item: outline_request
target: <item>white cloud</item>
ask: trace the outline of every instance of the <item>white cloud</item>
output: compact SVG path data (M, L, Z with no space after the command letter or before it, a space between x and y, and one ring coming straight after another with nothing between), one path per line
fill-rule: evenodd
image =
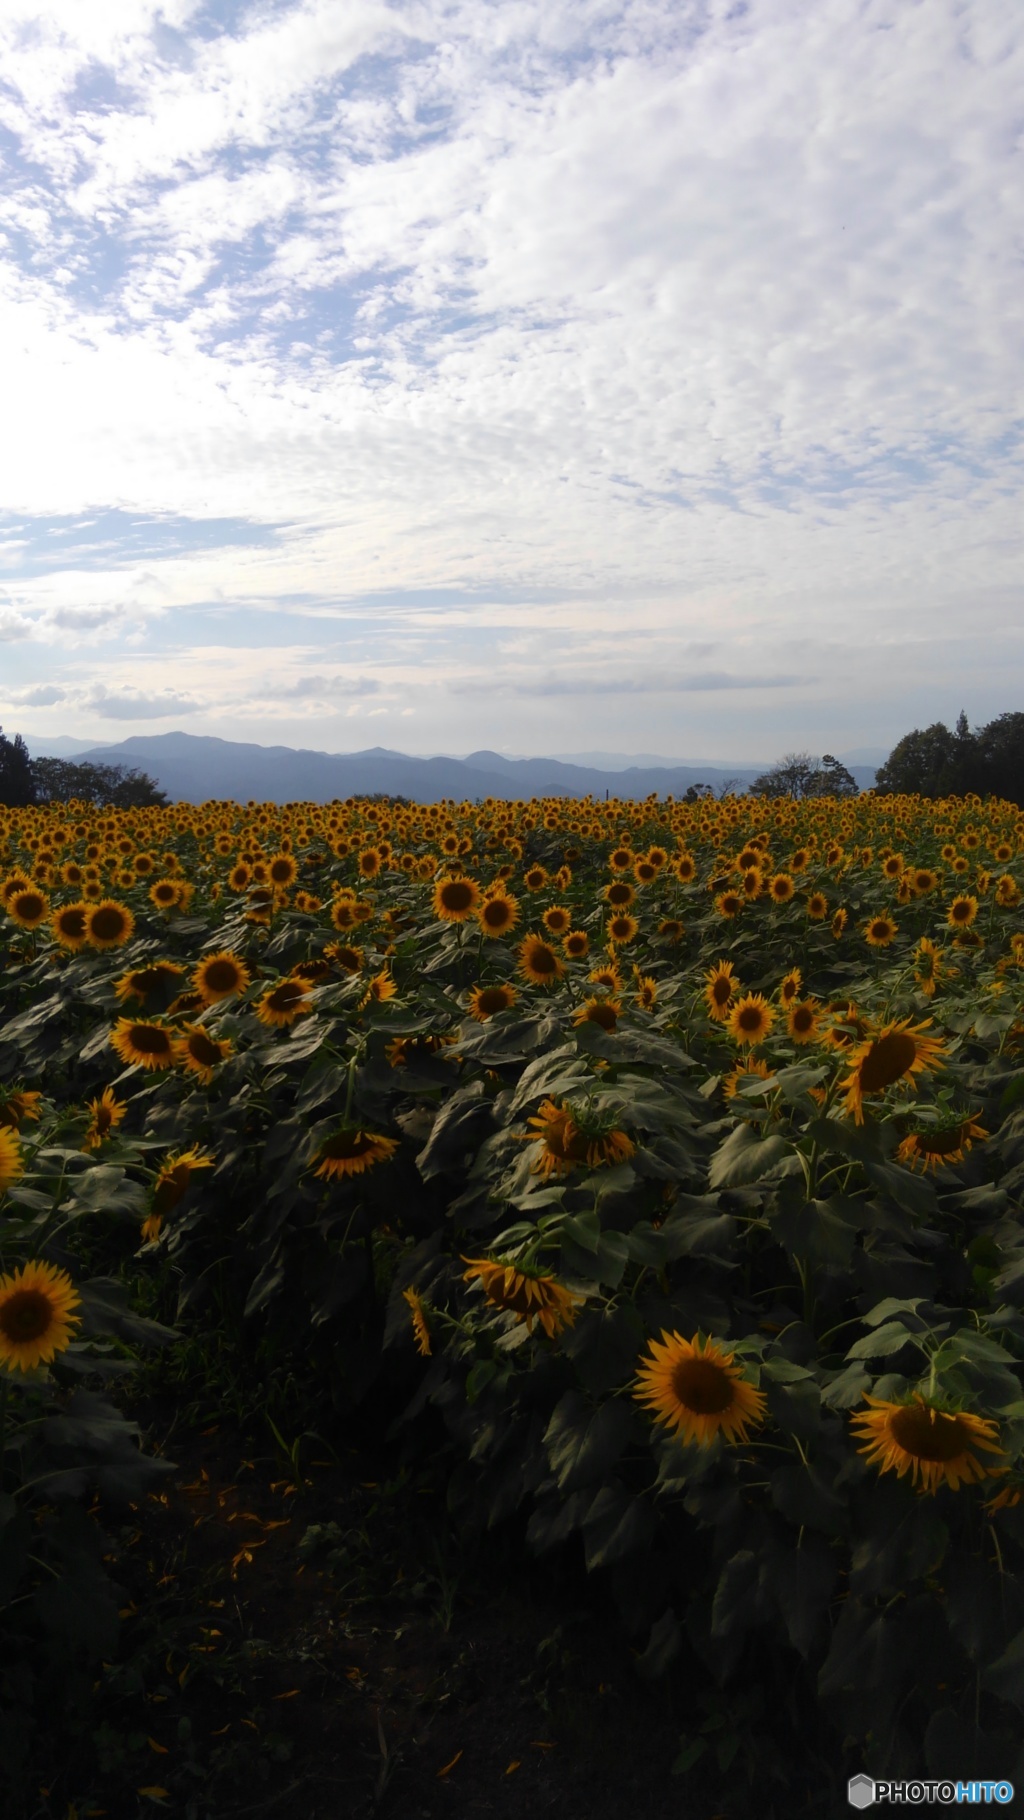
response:
M829 686L819 658L848 627L888 649L891 712L927 669L935 687L958 686L961 646L984 625L993 712L1020 671L1021 488L1019 403L1024 333L1018 254L1024 19L996 1L845 1L549 0L494 7L477 0L249 5L219 32L195 3L6 0L0 24L0 119L24 153L8 159L0 196L0 327L7 411L20 430L0 448L0 496L13 512L38 516L103 508L282 524L274 547L195 549L89 571L53 564L12 584L0 637L176 643L181 612L196 643L220 643L214 613L300 611L363 621L368 643L356 666L385 704L404 664L410 689L501 695L512 744L531 695L600 696L618 675L625 743L644 742L646 678L693 696L686 646L714 634L714 675L772 699L822 703ZM251 693L278 715L292 699L339 712L343 683L316 669ZM473 636L540 640L489 679ZM235 685L203 704L249 713ZM442 587L466 596L443 610L417 597Z

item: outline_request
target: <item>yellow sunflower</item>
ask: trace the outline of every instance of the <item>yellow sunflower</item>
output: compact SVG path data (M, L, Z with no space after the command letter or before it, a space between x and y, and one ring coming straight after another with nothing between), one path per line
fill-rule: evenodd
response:
M329 943L324 951L325 956L340 967L349 977L362 971L365 959L364 950L355 946L337 943Z
M571 913L564 906L551 906L543 915L542 921L549 934L557 936L566 936L571 927L572 920Z
M593 969L588 976L589 982L598 986L609 993L619 993L622 988L622 980L617 966L613 963L604 963Z
M870 1410L853 1415L851 1427L862 1454L883 1472L894 1469L901 1478L909 1473L913 1484L924 1492L934 1494L943 1483L955 1491L961 1483L972 1484L1005 1471L1005 1456L998 1442L998 1423L967 1412L947 1412L936 1407L918 1393L908 1402L896 1402L865 1395ZM979 1452L998 1456L998 1465L978 1458Z
M736 993L740 989L738 980L734 976L733 962L720 961L706 973L704 995L709 1014L715 1021L724 1022L728 1020L733 999Z
M715 908L723 918L733 919L740 914L744 904L744 896L733 891L726 891L715 897L714 902Z
M845 908L840 908L834 913L831 923L831 932L834 939L838 940L845 931L848 920L848 913Z
M811 920L819 921L824 920L828 913L828 900L821 892L813 892L808 896L806 904L806 913Z
M379 1163L389 1161L399 1147L398 1140L353 1127L343 1127L328 1137L318 1150L314 1159L318 1165L315 1171L317 1178L338 1179L363 1173Z
M468 1267L464 1274L466 1283L480 1282L486 1301L492 1306L509 1311L531 1332L537 1321L550 1340L567 1327L573 1325L584 1298L568 1289L551 1276L528 1271L506 1262L483 1258L473 1259L463 1257Z
M86 940L92 946L100 950L109 950L126 944L132 937L135 927L134 915L130 909L116 900L107 898L90 905L86 915Z
M779 990L780 1001L784 1007L788 1007L792 1002L798 998L802 984L802 973L800 968L793 968L782 980Z
M755 1079L766 1080L772 1078L772 1071L768 1063L762 1059L749 1055L733 1068L724 1078L722 1082L723 1092L726 1098L733 1098L740 1087Z
M486 900L482 903L476 913L478 923L484 935L492 939L500 937L510 931L518 921L519 909L517 900L510 894L501 889L488 893Z
M622 910L610 918L607 925L607 934L610 942L621 945L631 942L638 933L639 925L635 918L626 912Z
M853 1048L848 1056L852 1071L840 1084L845 1096L845 1107L859 1125L864 1121L863 1097L882 1093L900 1079L913 1077L943 1066L946 1049L941 1039L926 1036L922 1034L932 1023L931 1018L913 1026L909 1018L887 1024Z
M231 1054L232 1045L229 1039L219 1040L214 1038L200 1025L188 1025L182 1031L178 1040L178 1060L185 1069L197 1075L204 1084L208 1085L212 1082L214 1069Z
M937 985L945 971L942 950L929 938L923 937L917 945L914 958L916 963L914 977L924 995L930 997L934 996Z
M182 885L180 881L164 878L154 883L150 888L148 894L149 900L157 909L166 910L172 909L180 903L182 892Z
M158 1022L120 1018L110 1035L110 1042L125 1065L137 1064L152 1070L161 1070L173 1066L177 1058L175 1034Z
M959 895L952 900L947 915L947 922L950 927L959 931L970 926L977 917L979 906L977 898L970 895Z
M512 1008L517 999L518 995L512 986L505 984L477 985L470 991L470 1011L475 1020L483 1022L501 1012Z
M552 947L538 933L526 937L519 947L519 969L525 978L534 984L547 986L564 974L564 965Z
M473 915L481 901L480 887L475 881L467 877L455 877L447 876L439 879L434 889L433 906L435 916L441 920L453 923L462 923Z
M636 894L634 888L624 879L619 878L614 880L604 887L601 894L604 900L616 910L627 909L635 902Z
M729 1443L745 1442L750 1427L760 1425L764 1418L765 1395L748 1382L734 1363L735 1356L699 1334L690 1342L676 1332L663 1331L661 1341L651 1340L648 1355L641 1362L633 1395L654 1413L656 1421L672 1429L682 1442L709 1448L720 1434Z
M770 880L768 888L769 895L776 904L783 904L788 902L793 898L795 891L795 883L792 877L786 873L778 873Z
M680 942L685 933L685 927L679 919L673 918L666 918L659 923L658 930L658 936L663 940L675 945Z
M573 1016L573 1023L576 1027L586 1023L593 1023L611 1034L616 1028L621 1007L617 1001L609 997L600 997L594 996L587 999L578 1007Z
M587 956L589 948L589 936L584 930L570 930L562 942L563 953L570 959L581 959Z
M21 1146L15 1130L6 1125L0 1128L0 1196L6 1193L15 1180L20 1178L24 1171Z
M18 1130L25 1122L38 1122L41 1116L40 1107L42 1096L41 1091L12 1090L0 1089L0 1126Z
M172 962L160 960L143 967L129 970L115 981L115 992L118 999L123 1002L130 998L136 998L141 1002L158 993L163 988L171 988L177 979L183 976L184 969Z
M864 932L866 941L873 947L886 947L891 943L898 931L898 926L892 918L883 913L869 919L865 926Z
M106 1086L99 1097L88 1102L88 1110L91 1116L83 1147L88 1150L98 1149L103 1142L122 1121L127 1111L127 1103L117 1099L111 1088Z
M898 1158L912 1168L920 1168L925 1172L961 1162L975 1142L984 1141L990 1134L976 1122L970 1114L951 1123L913 1131L904 1138L897 1150Z
M152 1198L152 1211L162 1219L180 1202L189 1186L194 1172L213 1167L216 1159L211 1155L193 1147L186 1152L168 1154L155 1180Z
M431 1339L422 1301L415 1288L408 1288L402 1291L403 1298L409 1307L415 1341L420 1355L428 1358L431 1354Z
M398 988L386 968L370 978L365 994L359 1003L359 1009L363 1010L371 1003L387 1001L396 996Z
M59 946L70 952L78 952L84 947L86 939L86 917L90 906L82 900L62 906L51 915L50 926L54 939Z
M790 1005L787 1017L787 1031L792 1041L801 1045L815 1041L819 1035L820 1023L818 1002L812 998L805 1000L797 1000Z
M44 1261L31 1261L11 1274L0 1276L0 1362L9 1369L19 1369L24 1373L51 1362L57 1353L67 1349L81 1317L76 1311L81 1299L68 1274Z
M558 1104L547 1098L528 1122L533 1129L524 1134L524 1142L541 1142L542 1148L532 1170L545 1176L568 1174L578 1167L596 1168L626 1160L634 1154L634 1146L627 1134L615 1125L614 1119L595 1115L588 1109L570 1103Z
M637 989L635 1002L639 1009L651 1011L657 1009L658 999L658 985L656 979L652 976L645 976L637 973L636 980Z
M287 1028L299 1018L312 1012L314 1007L312 996L302 980L286 978L263 994L255 1006L256 1015L260 1022L270 1027Z
M762 994L748 994L737 1002L729 1014L728 1027L730 1035L739 1043L754 1045L763 1040L769 1033L774 1022L775 1013Z

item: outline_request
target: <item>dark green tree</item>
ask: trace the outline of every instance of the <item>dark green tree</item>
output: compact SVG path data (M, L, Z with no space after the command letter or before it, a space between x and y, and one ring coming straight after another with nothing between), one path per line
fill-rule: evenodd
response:
M819 796L851 796L859 794L856 780L844 765L831 754L818 758L806 753L790 753L758 778L750 787L750 794L770 799L787 797L800 798Z
M919 794L928 798L965 793L976 788L977 758L977 740L967 727L966 717L961 713L955 733L941 722L905 735L893 749L885 763L876 773L875 788L878 793Z
M13 740L7 737L0 727L0 804L10 807L22 807L37 801L31 762L25 742L20 734L15 735Z
M116 764L76 763L55 756L32 760L31 769L37 801L68 801L76 799L96 805L107 804L120 809L167 805L168 797L148 775L138 769Z

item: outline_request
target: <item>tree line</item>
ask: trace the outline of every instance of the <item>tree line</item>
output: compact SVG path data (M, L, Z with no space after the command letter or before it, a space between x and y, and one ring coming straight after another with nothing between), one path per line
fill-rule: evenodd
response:
M21 734L9 738L0 727L0 804L11 807L22 807L44 802L79 800L95 805L110 805L120 809L168 804L169 798L146 773L138 768L119 764L78 763L55 757L31 758Z

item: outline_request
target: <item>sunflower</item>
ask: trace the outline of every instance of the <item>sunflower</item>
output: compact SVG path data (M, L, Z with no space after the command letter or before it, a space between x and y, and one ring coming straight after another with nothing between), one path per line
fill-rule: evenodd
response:
M733 963L721 960L705 974L704 996L709 1014L715 1021L726 1022L729 1018L732 1001L739 988L739 982L734 977Z
M297 963L291 968L289 976L303 981L308 985L322 984L333 977L334 970L331 958L326 956L311 958Z
M267 877L276 889L287 889L294 881L297 875L297 865L292 856L284 852L280 852L271 858L267 866Z
M49 902L45 893L37 888L30 886L13 894L7 901L6 907L8 916L19 926L27 930L33 930L46 920L49 914Z
M716 896L714 900L714 906L719 915L726 919L733 919L740 914L744 904L744 896L734 891L725 891Z
M514 1313L518 1321L531 1332L536 1321L550 1340L565 1328L574 1324L579 1306L583 1304L584 1298L568 1289L551 1276L529 1271L506 1262L483 1258L473 1259L463 1257L468 1267L464 1274L466 1283L479 1281L487 1302L492 1306Z
M644 976L637 973L636 978L637 991L635 1001L639 1009L650 1011L656 1010L658 1000L658 985L656 979L651 976Z
M699 1334L690 1342L676 1332L662 1332L661 1341L651 1340L648 1357L642 1358L633 1394L637 1400L653 1411L656 1420L673 1430L682 1443L710 1447L720 1433L728 1443L745 1442L749 1427L760 1425L764 1418L765 1395L748 1382L734 1363L735 1356Z
M126 1018L119 1018L110 1036L110 1042L125 1065L137 1064L152 1070L161 1070L172 1066L178 1058L174 1033L157 1021L136 1021Z
M0 1362L9 1369L18 1368L24 1373L51 1362L57 1353L67 1349L81 1317L76 1311L81 1299L68 1274L44 1261L30 1261L14 1273L0 1276Z
M613 1118L596 1115L591 1108L567 1102L560 1105L547 1098L527 1123L535 1129L524 1134L524 1142L541 1141L543 1146L540 1156L533 1166L535 1172L546 1176L568 1174L578 1167L596 1168L627 1160L634 1152L634 1146L627 1134L615 1125Z
M635 902L636 896L635 890L625 879L617 878L602 889L601 897L614 909L627 909Z
M211 1155L192 1147L186 1152L169 1154L163 1163L155 1181L152 1198L152 1212L162 1218L176 1207L189 1187L193 1173L199 1170L213 1167L216 1159Z
M524 884L529 891L536 892L542 889L548 881L548 874L544 867L539 865L534 865L528 869L524 875Z
M86 939L86 918L89 907L83 900L63 905L53 913L50 920L51 931L54 939L59 946L70 952L78 952L84 947Z
M802 973L800 968L793 968L783 979L779 988L779 996L783 1007L787 1007L798 998L802 984Z
M895 1402L865 1394L870 1410L855 1414L850 1424L861 1453L882 1472L895 1470L900 1478L909 1473L915 1486L920 1482L921 1491L934 1494L944 1482L955 1491L961 1483L976 1483L1005 1471L1005 1457L998 1441L998 1426L995 1421L966 1412L942 1411L918 1393L909 1401ZM998 1456L998 1465L978 1458L978 1451Z
M937 984L944 974L942 951L930 938L923 937L919 942L915 951L916 964L914 978L924 995L930 997L934 996Z
M600 964L588 974L588 981L606 991L618 994L622 989L622 980L618 968L613 962Z
M828 915L828 900L821 892L813 892L808 898L806 904L806 913L811 920L822 921Z
M581 959L587 955L589 948L589 935L583 930L570 930L563 940L562 947L566 956L571 959Z
M638 856L633 865L634 874L640 884L645 885L654 881L658 877L659 868L651 862L647 856Z
M86 941L92 946L102 951L126 945L136 930L133 912L115 899L102 898L89 907L86 916Z
M849 1056L851 1074L839 1084L845 1092L845 1107L859 1125L864 1119L863 1102L865 1095L880 1094L900 1079L913 1077L942 1066L946 1051L941 1039L924 1036L922 1032L931 1026L932 1019L912 1026L909 1018L888 1024L852 1049Z
M768 1063L762 1059L749 1055L733 1068L723 1079L722 1086L725 1097L730 1099L734 1097L741 1086L754 1079L767 1080L772 1078L772 1071Z
M819 1034L819 1009L817 1000L811 998L795 1001L790 1005L787 1018L787 1031L792 1041L801 1045L815 1041Z
M947 924L958 931L969 927L974 921L978 913L979 905L976 897L969 895L959 895L952 900L947 915Z
M630 870L633 864L634 856L630 848L624 845L619 845L611 853L608 860L609 868L616 873L622 873Z
M892 918L884 913L869 919L865 926L865 940L873 947L886 947L891 943L898 931L898 926Z
M519 970L530 983L547 986L564 974L564 966L552 947L537 933L526 937L519 947Z
M838 940L845 930L848 919L848 912L843 908L839 908L834 914L831 923L831 933L834 939Z
M354 975L362 970L365 958L364 950L358 947L337 943L329 943L324 950L325 956L340 967L348 975Z
M28 1122L38 1122L40 1118L41 1091L12 1090L0 1089L0 1126L19 1131L22 1124Z
M1020 888L1010 874L1004 874L997 880L995 892L995 901L1001 908L1013 908L1019 904L1021 897Z
M288 1027L299 1018L313 1011L313 1001L310 992L301 980L286 978L263 994L255 1006L255 1013L260 1022L268 1026L280 1028Z
M562 906L553 906L543 913L542 921L549 934L560 936L566 935L571 927L572 919L570 911Z
M635 918L625 911L620 911L610 918L607 927L607 933L609 940L617 945L621 945L631 942L637 934L639 926Z
M773 901L778 904L784 904L791 900L795 892L795 883L791 875L784 873L778 873L769 882L768 891Z
M127 1103L117 1099L111 1088L106 1086L99 1097L88 1102L88 1110L91 1116L83 1147L86 1151L98 1149L103 1142L122 1121L127 1111Z
M158 910L170 910L181 902L182 888L181 882L165 878L154 883L150 888L148 894L149 900Z
M0 1196L5 1194L14 1181L20 1178L24 1171L21 1148L16 1132L7 1125L0 1127Z
M3 902L5 907L9 905L13 897L20 893L31 889L32 881L20 871L9 875L0 885L0 898Z
M679 944L685 933L685 927L679 919L671 918L666 918L659 923L657 931L659 938L673 945Z
M990 1134L976 1122L970 1114L950 1122L913 1131L904 1138L897 1150L897 1157L911 1168L920 1168L925 1172L961 1162L976 1141L984 1141Z
M729 1033L736 1042L752 1045L759 1043L768 1035L776 1015L762 994L748 994L735 1004L729 1015L728 1022Z
M503 890L496 890L489 893L477 912L477 920L485 936L495 938L505 934L513 928L518 920L519 912L518 902L515 897Z
M671 869L677 879L683 883L691 883L696 875L696 862L689 853L683 853L676 860Z
M387 1001L396 996L398 988L386 967L370 979L363 997L360 1001L359 1009L363 1011L370 1003Z
M482 1022L503 1011L511 1009L516 1002L518 995L514 987L506 984L476 985L470 992L470 1014L476 1020Z
M594 996L586 999L573 1014L573 1025L578 1026L588 1023L592 1023L609 1033L615 1031L621 1010L620 1004L615 999Z
M398 1140L349 1126L343 1126L326 1139L317 1151L314 1160L318 1165L315 1171L317 1178L338 1179L363 1173L379 1163L389 1161L398 1148Z
M480 888L474 880L466 877L445 876L438 880L434 890L433 899L434 915L441 920L453 923L462 923L474 914L481 900Z
M178 1060L185 1069L197 1075L206 1086L212 1082L214 1069L231 1054L232 1044L228 1039L216 1040L200 1025L189 1025L181 1033L178 1043Z
M410 1287L402 1291L403 1298L409 1307L415 1341L420 1355L426 1357L431 1356L431 1341L422 1301L416 1290Z
M755 867L743 871L742 888L744 897L751 901L757 899L765 888L762 874L759 868Z
M135 998L142 1002L160 992L162 988L172 989L177 979L183 977L184 969L172 962L160 960L143 967L130 970L115 981L115 992L118 999L123 1002L130 998Z

